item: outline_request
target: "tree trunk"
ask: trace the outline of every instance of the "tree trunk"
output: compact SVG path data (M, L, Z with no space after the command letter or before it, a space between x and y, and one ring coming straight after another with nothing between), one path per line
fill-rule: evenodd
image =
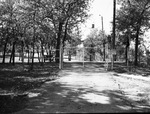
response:
M64 44L66 40L67 33L67 29L69 18L68 18L66 23L65 24L65 30L63 40L63 46L64 48Z
M138 66L138 51L139 39L139 34L140 28L138 26L137 30L135 42L135 58L134 65L137 66Z
M34 64L34 50L35 52L34 46L34 42L33 45L32 57L31 70L33 70Z
M48 48L45 48L46 54L49 55L49 51Z
M92 61L92 56L90 52L90 61Z
M128 58L128 46L126 44L125 52L125 56L126 64L127 66Z
M56 54L55 59L56 63L59 63L60 52L59 54L60 50L60 46L61 40L60 42L61 38L60 39L61 35L63 23L60 22L59 24L59 28L57 40L56 50Z
M69 49L68 60L69 61L71 61L71 51Z
M33 31L33 43L32 41L33 45L32 43L33 49L32 57L31 70L33 70L34 64L34 59L35 45L35 41L36 37L35 34L36 36L35 32L36 34L35 22L36 10L35 11L33 17L34 24ZM34 9L38 8L37 7L37 5L35 3L34 6L35 4Z
M12 59L13 61L13 66L15 63L15 46L16 42L13 42L13 45L11 54L9 63L11 63Z
M52 61L52 56L51 47L49 45L49 58L50 56L49 60L50 64Z
M42 59L42 66L44 61L45 63L44 51L43 47L43 43L41 43L41 47Z
M19 61L21 61L21 52L19 52Z
M129 40L130 38L129 39L130 35L130 34L129 32L129 37L126 38L126 48L125 52L126 50L125 54L126 60L126 64L128 67L128 61L129 63L128 58L129 60L128 56L130 56L128 54L130 42Z
M103 52L104 56L103 61L105 61L105 42L104 40L103 47Z
M9 62L10 64L13 56L13 49L12 47L10 58Z
M91 43L90 48L90 61L93 61L95 57L95 52L93 48L93 45Z
M40 63L40 54L38 46L37 45L37 50L39 63Z
M37 51L38 55L39 64L41 62L40 59L40 55L39 51Z
M15 46L16 42L14 42L13 45L13 51L12 49L13 55L13 65L15 65Z
M2 63L5 63L5 58L7 45L8 39L7 37L5 44L4 45L3 55L3 59Z
M28 65L30 61L30 55L29 46L27 46L27 49L28 53L27 51L28 55Z
M138 57L139 61L139 65L141 62L141 58L142 54L143 53L139 52L139 59Z
M24 68L24 42L22 40L22 64Z

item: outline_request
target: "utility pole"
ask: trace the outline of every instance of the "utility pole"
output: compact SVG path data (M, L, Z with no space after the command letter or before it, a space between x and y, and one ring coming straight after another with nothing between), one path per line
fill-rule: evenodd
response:
M105 42L106 42L104 38L104 33L103 20L103 16L99 15L100 16L101 16L102 29L102 33L103 41L103 50L104 56L103 61L105 61Z
M103 42L103 50L104 56L103 61L105 61L105 43L104 34L103 21L103 16L101 16L102 26L102 30Z
M101 16L102 26L102 33L103 31L103 16Z
M111 69L113 69L114 65L114 58L116 57L114 57L115 43L115 30L116 26L115 22L116 10L116 0L114 0L113 3L113 32L112 45L112 50L114 51L111 51L112 57L112 62Z

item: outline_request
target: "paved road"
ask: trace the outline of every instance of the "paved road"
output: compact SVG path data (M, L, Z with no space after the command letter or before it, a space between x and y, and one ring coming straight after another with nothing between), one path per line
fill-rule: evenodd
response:
M137 102L135 102L135 97L131 96L131 89L137 91L137 89L139 90L136 85L132 80L128 78L120 77L117 75L115 76L113 72L106 72L104 69L97 66L91 65L87 67L89 68L81 68L83 67L78 65L74 64L70 66L66 66L59 74L60 77L57 80L45 83L41 88L33 91L34 94L30 94L29 97L29 102L28 106L24 109L16 113L17 114L38 113L79 113L83 112L90 113L106 113L127 112L146 112L150 111L149 105L145 105L146 103L142 105ZM146 86L145 84L144 87Z

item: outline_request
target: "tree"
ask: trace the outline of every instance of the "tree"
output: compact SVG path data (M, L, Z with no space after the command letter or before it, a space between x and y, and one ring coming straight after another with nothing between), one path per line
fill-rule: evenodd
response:
M71 36L76 32L75 28L77 28L80 23L84 22L87 17L88 17L87 12L87 8L88 10L90 0L19 0L15 0L13 1L7 1L1 2L0 9L0 21L1 25L0 27L1 33L1 37L3 52L3 64L5 61L5 54L8 50L8 46L10 47L11 53L10 62L15 62L15 51L19 52L22 57L22 62L23 64L24 56L24 52L28 52L28 62L29 64L29 59L31 54L32 60L31 69L33 69L34 57L34 53L38 52L39 56L39 62L41 62L40 59L40 52L42 56L43 59L45 56L44 50L46 51L47 55L52 56L53 56L51 51L56 48L56 62L58 62L60 46L64 47L65 43L65 42L69 41L68 35L69 36L73 37Z
M118 10L117 19L117 25L118 30L120 30L124 35L125 33L128 34L130 30L131 33L133 37L134 35L135 43L135 59L134 64L135 66L139 65L137 64L138 58L137 60L138 52L138 48L140 40L139 41L139 36L141 36L144 32L146 30L149 28L149 20L150 12L149 14L150 6L150 1L148 0L126 0L128 1L122 0L124 1L120 1L121 7L119 11Z
M24 22L25 24L26 22L27 27L24 28L28 29L26 31L29 35L30 33L30 37L28 34L28 38L30 39L30 44L32 48L32 60L31 69L33 69L34 61L35 47L39 38L41 38L39 34L41 31L38 29L42 29L40 27L42 19L40 18L43 18L42 12L41 8L39 4L40 4L40 0L25 0L24 4L21 4L20 8L20 12L22 12L23 13L22 18ZM40 47L42 48L42 56L44 56L43 53L43 45ZM29 45L28 48L29 50ZM42 43L43 44L43 41Z
M7 45L9 42L10 44L11 46L12 44L12 50L10 59L10 63L12 58L13 58L13 66L15 62L15 49L17 38L17 30L16 32L17 28L16 30L17 23L16 25L17 19L17 7L16 9L15 4L12 0L11 2L1 2L1 6L0 7L1 11L0 15L1 13L1 20L0 20L2 23L2 36L4 40L2 41L6 42L4 44L3 59L3 63L5 63L5 56Z
M68 55L68 61L71 61L71 55L76 55L76 49L79 44L81 44L81 35L77 33L73 33L69 35L68 33L66 36L66 42L64 44L64 51L67 51Z
M87 12L86 11L88 7L89 3L90 0L58 0L56 1L50 0L48 4L49 5L46 5L47 18L51 19L51 21L53 24L57 34L57 38L56 51L56 62L59 62L59 53L60 47L65 39L65 37L60 37L63 36L63 32L65 33L64 35L66 36L68 26L69 28L71 24L72 26L72 27L84 21L87 16Z
M98 31L97 29L93 29L89 35L88 35L86 40L84 42L84 46L89 48L86 49L86 50L90 55L90 61L93 61L95 57L94 58L95 52L97 52L101 55L103 55L103 59L104 61L106 56L105 55L105 51L104 47L105 49L104 42L106 45L107 38L104 32L102 31ZM104 51L101 50L102 48L103 50Z

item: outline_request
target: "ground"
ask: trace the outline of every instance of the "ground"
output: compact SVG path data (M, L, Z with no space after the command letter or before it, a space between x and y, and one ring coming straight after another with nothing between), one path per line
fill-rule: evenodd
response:
M39 86L35 86L34 88L30 89L26 96L21 96L21 98L20 109L16 109L16 111L12 111L16 114L39 113L83 113L81 112L90 113L98 112L100 113L133 112L150 112L150 83L149 70L139 68L135 71L131 72L126 72L122 67L118 65L117 69L113 71L107 71L104 69L104 65L99 63L87 64L83 67L83 65L79 63L66 63L62 71L57 71L57 78L54 80L46 80ZM45 75L39 72L40 77ZM51 76L47 73L47 77ZM12 107L7 107L8 110ZM17 103L17 100L14 101ZM57 69L52 69L55 70Z

